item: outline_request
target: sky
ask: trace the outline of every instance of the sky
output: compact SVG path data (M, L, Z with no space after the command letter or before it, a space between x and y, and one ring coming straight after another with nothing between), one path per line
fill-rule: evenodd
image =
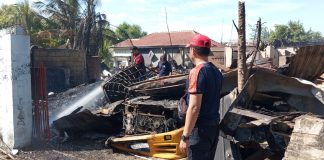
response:
M175 31L194 30L200 33L208 36L214 40L220 42L225 42L232 41L237 39L237 33L232 23L233 19L237 24L238 14L238 0L102 0L98 6L98 11L106 15L110 23L116 26L123 22L140 25L143 31L150 33L157 32L167 32L165 8L167 11L169 31ZM270 29L274 29L274 24L287 24L289 20L300 21L304 26L306 31L311 28L314 31L319 31L324 35L324 21L320 18L324 5L324 0L245 0L247 37L249 38L251 33L249 25L255 26L258 19L261 18L264 25ZM0 0L0 4L14 3L20 0Z

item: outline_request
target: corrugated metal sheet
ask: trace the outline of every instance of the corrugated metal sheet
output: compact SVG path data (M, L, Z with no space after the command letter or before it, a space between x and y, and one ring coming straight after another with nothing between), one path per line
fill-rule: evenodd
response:
M311 46L301 47L297 52L297 53L292 59L288 69L288 76L290 76L304 79L312 81L316 80L319 77L324 73L324 45L317 45L315 46Z

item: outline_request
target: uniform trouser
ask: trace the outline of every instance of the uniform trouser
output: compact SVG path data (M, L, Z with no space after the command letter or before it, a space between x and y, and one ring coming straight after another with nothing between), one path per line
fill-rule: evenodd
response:
M189 138L189 145L187 159L190 160L213 160L215 155L217 144L218 143L219 129L218 125L214 126L199 126L194 128Z

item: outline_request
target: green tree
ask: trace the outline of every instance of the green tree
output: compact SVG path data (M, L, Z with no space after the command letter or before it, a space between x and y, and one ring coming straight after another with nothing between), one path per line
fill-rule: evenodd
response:
M123 40L130 38L139 38L147 34L147 33L143 31L139 25L131 25L125 22L118 26L115 31L110 29L109 23L106 19L106 15L96 12L96 6L98 6L99 0L42 0L34 3L32 8L29 4L28 0L14 5L3 5L0 9L0 29L18 24L22 25L26 31L31 37L32 44L52 48L65 46L67 48L86 50L88 53L100 55L105 63L109 65L112 61L111 46Z
M123 22L123 23L116 27L115 31L111 29L110 28L109 24L105 25L102 29L103 42L103 46L100 50L100 56L105 64L109 67L111 68L113 64L112 57L112 51L111 47L112 45L127 39L130 38L139 38L143 36L147 35L147 33L143 31L142 31L140 26L135 24L131 25L125 22Z
M139 38L144 36L147 35L147 32L142 31L141 27L140 26L136 24L132 24L132 25L125 22L124 22L118 26L117 27L115 31L116 33L117 38L119 42L131 38L131 39L135 38Z
M81 7L78 0L63 0L65 1L59 0L43 0L45 1L40 1L34 2L34 6L41 11L40 12L40 13L45 15L49 20L53 21L56 25L51 27L53 27L63 29L74 29L78 26L76 22L80 19L80 9Z
M0 9L0 27L1 29L4 28L14 25L16 25L18 20L18 14L16 6L12 5L2 5Z
M80 5L81 0L45 0L43 1L38 1L34 3L34 7L35 7L39 10L40 14L44 15L43 18L48 22L45 29L51 36L44 39L45 43L42 45L53 47L57 47L66 44L69 48L73 47L75 36L78 30L79 25L81 17L81 3ZM48 43L53 45L45 45Z
M2 5L0 9L0 28L4 28L16 25L21 25L25 30L27 34L31 35L36 32L43 28L42 27L41 16L38 15L34 9L32 9L27 0L26 1L11 5Z
M103 47L101 49L99 53L100 53L99 55L101 58L103 63L104 63L110 68L112 68L113 64L112 61L113 63L112 51L111 47L112 45L111 41L107 40L106 39L103 43Z
M275 25L275 30L270 32L270 40L273 41L276 39L289 39L290 34L289 27L286 25Z
M34 6L38 8L41 12L41 13L46 15L48 21L53 22L53 25L49 26L47 31L50 32L50 40L56 39L58 40L53 42L60 42L56 45L60 45L64 44L70 48L84 50L89 54L94 55L98 54L99 48L103 46L103 38L102 33L103 29L108 22L105 15L96 12L96 7L99 3L99 0L46 0L44 1L39 1L34 3Z
M263 26L265 25L261 26L261 41L263 41L268 42L270 38L270 33L269 29L265 26ZM256 39L257 34L257 30L255 26L249 25L249 29L250 28L252 32L250 34L250 39L252 40Z
M311 28L307 33L307 37L308 35L307 39L316 40L324 40L324 38L321 33L321 32L312 31Z
M304 30L303 24L298 21L289 21L287 25L279 24L281 25L275 25L275 29L274 30L270 32L270 41L272 42L275 40L283 40L288 42L292 42L309 41L318 40L323 39L323 38L320 32L315 32L310 29L307 31Z

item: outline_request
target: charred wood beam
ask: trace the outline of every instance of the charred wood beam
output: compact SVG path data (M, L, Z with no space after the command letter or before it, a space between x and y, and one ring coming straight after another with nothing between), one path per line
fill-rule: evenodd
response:
M250 128L258 126L269 125L274 120L278 118L279 117L274 117L266 115L259 113L254 112L252 111L246 110L235 108L233 108L230 112L235 114L251 118L256 119L256 120L245 123L239 124L239 127L244 128Z
M271 133L274 134L279 135L285 137L289 137L287 138L291 137L291 133L289 134L276 131L271 130Z
M254 53L252 59L250 63L250 65L247 75L249 75L249 73L251 70L255 60L256 56L256 55L259 51L259 46L261 39L261 19L260 17L257 23L257 39L255 51L251 53Z
M246 56L246 43L245 16L245 2L242 0L240 0L238 6L238 12L239 16L238 25L238 57L237 61L238 67L237 66L238 72L238 91L241 92L247 79L247 75Z
M278 117L274 117L262 114L247 110L237 108L233 108L230 112L236 114L252 118L259 120L272 120L276 118Z
M267 125L271 123L273 119L261 119L259 120L251 121L247 123L243 123L239 125L239 127L244 128L251 128L256 126Z

